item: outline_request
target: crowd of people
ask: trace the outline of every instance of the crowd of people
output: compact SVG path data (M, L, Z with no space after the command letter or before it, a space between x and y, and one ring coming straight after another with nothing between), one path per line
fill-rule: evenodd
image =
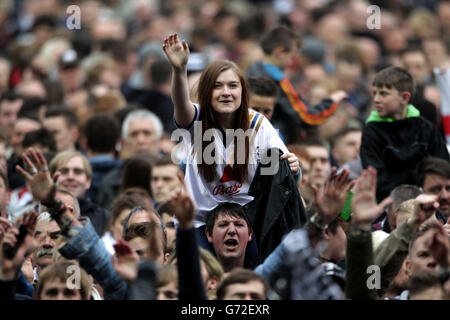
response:
M0 4L0 300L317 300L334 299L450 300L450 36L450 0L418 1L213 0L2 0Z

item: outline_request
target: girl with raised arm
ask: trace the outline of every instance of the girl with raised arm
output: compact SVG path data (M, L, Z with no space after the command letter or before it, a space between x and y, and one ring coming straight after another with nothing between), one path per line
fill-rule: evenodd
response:
M173 68L172 79L172 99L174 103L174 115L177 126L189 130L193 138L187 142L188 155L185 178L187 188L193 200L197 210L195 222L196 227L204 225L206 214L222 202L234 202L243 206L253 200L248 191L261 158L268 149L277 148L283 151L282 159L287 158L293 175L299 175L299 162L295 155L289 152L270 123L263 115L249 109L249 98L245 77L233 62L225 60L218 60L208 65L200 77L198 87L198 105L190 101L187 77L187 64L189 56L189 49L186 41L180 41L176 33L165 38L163 48ZM195 135L201 130L201 136Z

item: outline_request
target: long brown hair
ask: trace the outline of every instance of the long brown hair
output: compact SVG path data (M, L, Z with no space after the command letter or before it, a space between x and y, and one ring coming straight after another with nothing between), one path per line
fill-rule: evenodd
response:
M211 103L212 99L212 94L216 80L221 73L230 69L234 71L240 80L242 90L241 105L235 112L233 127L235 129L242 129L245 133L249 126L249 116L248 112L249 98L247 86L245 78L239 68L233 62L226 60L220 60L210 63L200 77L198 88L198 99L200 107L199 119L202 125L202 134L209 129L217 129L221 127L217 120L216 115ZM234 155L233 168L238 182L242 183L248 178L249 146L249 139L247 135L245 138L245 159L244 163L238 164L238 152L237 139L235 135L234 140ZM209 165L202 161L197 164L199 172L207 182L211 182L217 178L216 171L216 164ZM202 146L201 150L195 150L195 152L200 152L203 158L203 152L210 142L202 140Z

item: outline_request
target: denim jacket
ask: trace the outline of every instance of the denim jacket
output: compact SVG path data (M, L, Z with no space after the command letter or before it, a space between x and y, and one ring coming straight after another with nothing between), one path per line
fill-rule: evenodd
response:
M84 224L84 228L79 226L74 228L79 232L70 239L67 242L59 251L65 258L78 260L80 265L87 273L91 274L94 278L103 288L105 300L122 300L127 298L127 282L117 274L112 264L110 255L94 228L88 217L81 217L80 222Z

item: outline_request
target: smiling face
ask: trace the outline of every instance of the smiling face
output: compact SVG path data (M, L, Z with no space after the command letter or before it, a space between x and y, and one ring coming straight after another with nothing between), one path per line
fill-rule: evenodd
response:
M239 77L233 70L229 69L220 73L216 80L213 88L211 105L214 111L220 115L227 114L231 114L235 112L241 105L242 92L242 86Z
M90 186L91 182L91 178L87 176L87 173L82 158L75 156L70 159L61 167L56 170L61 173L60 177L58 179L58 183L65 189L69 191L78 198L83 198L87 190Z
M233 260L236 261L244 261L246 248L248 243L252 238L252 234L245 219L238 216L232 216L228 214L219 213L216 219L212 230L212 234L207 233L208 241L213 244L216 255L220 262Z

